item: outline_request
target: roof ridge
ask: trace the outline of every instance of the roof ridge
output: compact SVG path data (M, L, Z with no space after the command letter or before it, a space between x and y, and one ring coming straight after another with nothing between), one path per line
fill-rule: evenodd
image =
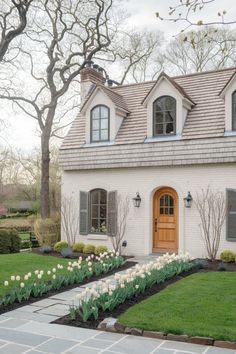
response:
M193 73L185 74L175 76L171 76L167 74L170 78L175 80L175 79L187 77L203 75L214 73L227 71L234 70L236 71L236 66L227 68L211 70L201 72L197 72ZM150 80L137 83L133 83L116 86L109 88L113 91L115 89L123 88L124 87L135 86L154 83L158 80L157 79L155 80Z

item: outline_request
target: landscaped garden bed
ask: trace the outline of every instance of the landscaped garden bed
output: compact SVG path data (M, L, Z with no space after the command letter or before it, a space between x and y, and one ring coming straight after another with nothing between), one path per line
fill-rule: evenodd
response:
M98 280L105 276L111 275L119 270L126 269L134 265L134 262L125 262L123 258L117 255L110 253L106 253L99 256L88 256L84 262L81 258L74 261L69 261L65 259L61 259L57 264L55 257L46 256L42 258L42 256L30 253L1 255L0 260L0 267L1 271L0 280L0 313L2 313L39 300L40 299L51 296L56 293L94 281Z
M127 298L116 307L105 310L101 309L96 313L90 313L88 319L83 318L86 308L80 310L71 308L71 314L54 322L59 324L89 328L96 328L120 332L128 334L144 335L151 337L172 340L170 339L196 343L226 347L236 348L236 343L227 343L223 341L236 342L236 295L235 291L236 275L236 267L235 263L228 264L224 266L219 261L209 262L194 262L195 266L189 269L162 280L145 289L143 292L137 292ZM106 321L105 318L111 318L118 319L116 323L112 321ZM225 268L229 271L219 271ZM125 286L130 285L125 282ZM108 322L108 328L105 327ZM106 297L108 302L109 296Z

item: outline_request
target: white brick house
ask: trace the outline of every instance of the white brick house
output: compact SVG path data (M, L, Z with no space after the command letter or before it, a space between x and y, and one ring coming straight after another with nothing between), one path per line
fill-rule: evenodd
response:
M207 255L199 228L200 220L194 201L197 192L209 186L224 193L228 204L228 212L222 235L220 250L229 249L236 251L236 68L169 78L166 74L162 73L156 81L111 87L107 86L101 72L87 66L81 73L81 93L82 107L60 149L60 163L62 170L62 195L68 197L75 196L80 205L80 229L76 240L86 243L110 245L110 241L116 232L116 223L117 217L114 205L115 197L124 198L128 196L131 202L127 222L126 234L124 238L127 242L126 254L140 255L166 251L189 252L194 256L202 257ZM190 191L193 201L191 208L186 208L184 199ZM140 207L135 207L132 200L138 191L141 198Z

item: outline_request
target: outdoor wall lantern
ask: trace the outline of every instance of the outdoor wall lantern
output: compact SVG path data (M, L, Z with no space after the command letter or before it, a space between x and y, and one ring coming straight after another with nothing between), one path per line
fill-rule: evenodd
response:
M137 191L136 196L137 197L133 198L135 208L136 207L140 207L141 202L141 198L139 192L138 193Z
M184 198L184 203L186 208L191 208L192 203L193 199L190 192L188 192L187 197Z

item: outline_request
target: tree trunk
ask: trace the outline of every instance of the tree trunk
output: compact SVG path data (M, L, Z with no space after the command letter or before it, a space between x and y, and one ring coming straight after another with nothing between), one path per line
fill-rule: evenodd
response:
M49 175L50 155L49 146L50 134L48 135L46 131L45 133L43 130L41 137L41 151L42 155L41 170L41 191L40 195L41 207L41 217L44 219L49 217L50 215L50 206L49 185Z

